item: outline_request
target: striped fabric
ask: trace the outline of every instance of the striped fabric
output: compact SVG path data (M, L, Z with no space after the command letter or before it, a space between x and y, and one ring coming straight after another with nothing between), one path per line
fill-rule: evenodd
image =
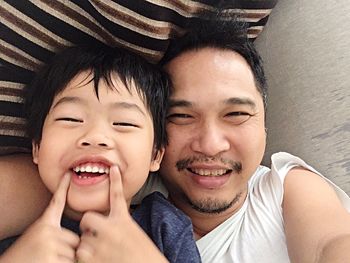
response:
M200 0L196 1L180 0L82 0L0 0L0 7L0 154L29 151L31 142L25 137L24 128L25 123L22 108L23 94L22 90L24 85L32 79L34 72L41 64L46 62L56 51L68 46L90 43L98 45L102 43L113 46L121 46L145 57L151 62L155 63L159 61L166 50L170 39L175 38L185 32L187 24L197 17L202 11L213 12L220 6L226 10L228 14L241 14L243 19L249 23L249 37L254 40L262 30L267 21L269 15L277 0L266 1L262 0L219 1L215 0Z

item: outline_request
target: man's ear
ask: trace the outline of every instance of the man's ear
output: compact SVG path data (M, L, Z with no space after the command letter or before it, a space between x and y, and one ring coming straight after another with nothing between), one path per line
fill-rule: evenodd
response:
M32 154L33 162L36 164L38 164L39 154L39 143L37 143L33 141L32 142Z
M163 146L161 149L156 151L156 149L154 152L152 160L151 159L150 170L151 172L155 172L155 171L159 170L160 166L160 164L162 160L165 150L165 149Z

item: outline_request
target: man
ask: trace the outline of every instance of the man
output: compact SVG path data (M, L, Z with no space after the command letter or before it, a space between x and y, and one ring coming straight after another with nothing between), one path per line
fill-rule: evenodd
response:
M326 180L300 159L285 153L276 154L272 158L272 170L259 166L265 149L265 115L266 85L261 61L253 46L245 37L240 25L233 21L209 21L193 30L170 49L169 54L164 60L165 66L173 81L174 88L171 98L167 128L169 141L160 171L163 180L169 191L169 199L191 218L198 247L204 262L349 262L350 256L347 252L350 243L350 216L344 207L350 208L349 198L338 188Z
M350 244L350 216L339 200L336 194L343 200L343 204L349 210L349 198L339 189L318 175L316 171L294 156L284 153L275 154L272 158L272 170L259 166L265 150L265 126L266 84L261 60L254 47L244 36L239 24L229 21L212 20L196 26L194 30L185 37L175 41L166 58L166 68L172 78L174 89L170 99L167 129L169 141L160 171L164 182L169 192L169 199L191 218L198 246L203 262L290 262L349 262L350 256L347 248Z

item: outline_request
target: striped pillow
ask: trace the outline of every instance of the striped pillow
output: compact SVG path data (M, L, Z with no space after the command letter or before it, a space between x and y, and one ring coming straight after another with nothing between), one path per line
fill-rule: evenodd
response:
M170 39L175 38L184 33L188 22L197 17L201 11L215 11L218 2L224 3L224 8L233 13L240 13L245 21L249 22L249 37L255 39L262 30L267 21L269 15L278 0L264 1L249 1L245 0L228 2L207 0L196 1L178 0L160 0L138 1L138 5L133 1L60 0L30 0L26 1L0 1L0 150L0 154L30 151L30 143L25 135L24 128L25 122L22 109L23 94L22 87L31 80L35 71L41 64L46 62L56 51L66 46L90 43L103 43L113 46L122 46L145 57L150 61L155 63L160 60L168 45Z

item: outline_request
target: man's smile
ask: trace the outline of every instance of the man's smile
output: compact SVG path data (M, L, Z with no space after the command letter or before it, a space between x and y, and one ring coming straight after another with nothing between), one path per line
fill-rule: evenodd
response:
M231 169L209 169L191 168L187 168L187 170L198 175L202 176L211 177L215 177L224 175L232 171Z

